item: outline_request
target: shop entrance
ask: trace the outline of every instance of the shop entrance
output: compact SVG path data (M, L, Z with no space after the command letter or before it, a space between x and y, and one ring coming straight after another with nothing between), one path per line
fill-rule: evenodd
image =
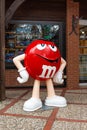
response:
M80 47L79 45L80 49L80 53L79 57L80 63L80 75L79 79L80 81L80 85L84 86L87 85L87 20L80 20Z

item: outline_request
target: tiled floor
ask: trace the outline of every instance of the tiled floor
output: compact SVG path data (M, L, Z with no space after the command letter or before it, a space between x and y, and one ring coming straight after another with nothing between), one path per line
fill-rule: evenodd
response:
M56 94L59 95L65 96L68 102L68 106L64 108L59 108L47 107L43 105L43 108L40 109L34 112L24 112L22 109L22 108L24 101L31 97L31 95L32 89L7 89L6 92L6 100L0 102L0 130L87 130L87 87L83 88L79 88L75 90L67 90L67 88L57 89L56 87ZM41 98L43 102L46 96L46 91L45 87L44 90L42 87L41 92Z

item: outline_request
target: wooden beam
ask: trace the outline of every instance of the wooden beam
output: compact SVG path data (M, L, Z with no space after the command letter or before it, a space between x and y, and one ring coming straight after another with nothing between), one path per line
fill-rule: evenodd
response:
M80 0L72 0L75 2L80 2Z
M4 100L5 98L5 0L0 0L0 100Z
M26 1L27 0L14 0L14 1L9 8L6 13L5 19L6 27L8 24L15 12L22 3Z

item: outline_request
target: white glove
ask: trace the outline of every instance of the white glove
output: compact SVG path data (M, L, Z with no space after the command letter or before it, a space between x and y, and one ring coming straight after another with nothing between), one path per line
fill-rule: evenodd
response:
M23 69L18 70L20 77L17 77L17 81L20 83L24 83L28 81L29 75L26 69L27 68L23 68Z
M54 76L53 79L54 84L55 83L62 84L64 81L63 76L63 72L62 71L58 71Z

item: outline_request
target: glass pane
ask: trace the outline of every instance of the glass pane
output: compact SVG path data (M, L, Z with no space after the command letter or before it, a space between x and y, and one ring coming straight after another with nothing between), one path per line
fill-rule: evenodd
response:
M87 82L87 55L83 55L81 56L80 57L80 82Z
M23 46L27 46L32 41L36 39L42 39L42 38L44 39L51 40L58 44L58 37L59 29L59 25L54 25L48 24L42 25L44 24L33 24L35 25L29 24L17 24L14 29L16 32L17 41L17 45Z

